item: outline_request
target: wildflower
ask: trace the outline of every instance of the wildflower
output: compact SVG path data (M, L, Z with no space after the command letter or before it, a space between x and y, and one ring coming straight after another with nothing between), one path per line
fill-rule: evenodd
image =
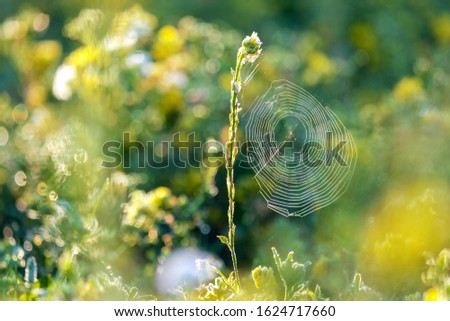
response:
M433 30L433 33L438 42L442 44L446 44L450 43L450 14L446 14L441 16L434 21L432 26Z
M257 32L253 32L251 36L246 36L242 42L242 44L241 51L245 54L244 61L247 61L251 63L255 61L259 56L261 52L261 49L262 43L258 36Z
M98 63L102 60L102 54L101 50L95 47L91 46L84 46L77 49L70 54L66 60L66 64L68 64L80 68L86 67L88 65Z
M405 77L398 82L394 89L394 96L398 101L403 102L411 102L419 100L423 98L424 96L423 84L421 79L416 77Z
M307 58L307 67L303 75L304 81L311 85L314 85L323 80L327 80L332 79L336 72L336 67L335 63L331 60L324 54L322 52L314 51L309 54Z
M438 289L434 288L429 288L424 294L424 300L427 301L439 301L440 299L440 294Z
M168 25L161 28L158 33L152 52L152 56L157 60L162 60L170 56L180 52L183 48L184 44L184 40L178 30L174 26Z
M258 36L254 31L251 36L246 36L242 42L242 46L238 50L235 70L231 70L232 77L231 86L231 95L229 121L230 123L226 156L227 180L228 207L227 216L228 216L229 230L228 236L225 240L231 254L233 265L233 272L235 277L237 293L239 292L240 286L240 282L239 273L237 267L237 260L234 245L235 226L233 221L234 217L234 203L235 193L233 167L238 148L235 145L239 120L238 116L240 109L238 94L241 89L241 68L247 61L253 63L259 56L261 52L261 47L262 43Z
M33 52L32 59L35 66L39 71L44 70L50 66L54 62L58 60L61 55L62 51L62 47L58 42L49 40L44 40L46 41L41 41L35 44L33 48Z

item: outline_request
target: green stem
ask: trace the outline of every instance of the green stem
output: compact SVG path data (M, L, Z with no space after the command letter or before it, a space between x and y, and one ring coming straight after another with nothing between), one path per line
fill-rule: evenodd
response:
M236 138L237 138L237 130L239 121L238 114L240 110L238 99L238 95L241 89L241 72L242 66L247 62L252 63L260 56L262 42L259 39L257 33L253 32L251 36L245 37L237 53L236 64L236 69L232 71L231 92L229 121L230 125L229 130L228 141L226 149L226 162L227 182L228 204L228 209L227 213L228 219L228 237L219 236L220 241L226 244L231 254L234 274L234 282L233 287L235 292L240 292L241 288L239 273L237 265L237 258L235 248L235 231L236 227L234 223L235 188L234 183L234 170L233 168L238 149Z
M240 48L237 55L237 60L236 67L231 84L231 89L230 112L229 119L230 123L229 134L229 140L227 144L226 164L227 178L228 206L228 212L227 210L229 228L228 237L228 243L227 245L230 251L238 292L240 289L240 281L237 263L237 258L235 250L235 235L234 212L234 199L235 195L234 176L234 170L233 168L237 152L236 139L237 133L239 105L237 95L238 97L239 90L241 83L240 74L245 55Z

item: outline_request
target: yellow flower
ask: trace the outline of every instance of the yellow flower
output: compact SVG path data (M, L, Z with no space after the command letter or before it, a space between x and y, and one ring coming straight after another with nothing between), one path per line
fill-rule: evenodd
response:
M439 290L435 288L429 288L424 294L424 300L427 301L439 301L440 299L440 297Z
M423 88L423 84L421 79L417 77L405 77L400 80L397 84L394 89L394 96L398 101L403 102L411 102L419 100L424 98L425 94Z
M90 46L84 46L77 49L70 54L66 60L66 64L72 65L79 68L85 67L89 64L96 63L100 62L101 54L101 50L97 48Z
M335 63L331 60L324 54L317 51L313 51L308 55L307 60L307 67L303 75L304 80L309 84L313 85L319 82L319 81L326 80L333 77L335 73L336 69Z
M174 54L179 52L183 47L184 41L176 28L172 26L168 25L161 28L158 33L152 52L153 57L157 60L160 60L168 57Z
M448 14L444 14L439 17L433 22L432 27L432 28L434 35L439 43L446 44L450 43L450 15Z
M58 60L62 52L62 48L60 44L55 41L48 40L46 41L41 41L35 44L33 48L31 57L35 66L36 70L42 71L49 67L53 63Z
M171 191L168 187L160 186L153 190L148 193L149 199L148 199L151 205L156 207L158 208L162 206L165 199L166 199L172 195Z
M445 181L430 181L410 182L401 187L397 186L386 193L370 213L371 219L364 230L359 257L359 267L363 276L373 288L395 294L404 294L409 292L421 285L420 277L423 271L425 262L423 252L436 252L446 246L450 221L447 216L449 207L445 195L448 195L449 187Z

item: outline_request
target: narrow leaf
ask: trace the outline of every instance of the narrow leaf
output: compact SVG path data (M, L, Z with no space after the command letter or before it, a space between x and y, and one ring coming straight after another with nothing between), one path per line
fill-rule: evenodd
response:
M217 237L223 244L228 245L229 243L228 238L226 236L218 235Z

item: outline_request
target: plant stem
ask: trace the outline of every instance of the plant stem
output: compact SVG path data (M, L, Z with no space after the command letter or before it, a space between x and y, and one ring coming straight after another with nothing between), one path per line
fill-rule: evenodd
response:
M241 69L245 55L240 48L237 55L237 60L236 67L231 84L231 94L229 119L230 123L229 134L227 146L226 164L227 178L228 204L228 210L227 212L229 229L228 236L228 243L227 245L230 251L238 291L240 288L240 280L237 265L237 259L235 249L235 234L234 213L234 198L235 194L234 177L234 170L233 168L237 152L236 139L237 133L239 104L237 96L238 96L240 84L240 75Z
M230 252L233 266L234 277L233 292L240 292L241 287L239 273L237 265L237 258L235 248L235 233L236 227L234 223L235 188L234 183L234 164L238 149L237 142L237 130L239 121L238 114L240 109L238 97L241 87L241 70L243 65L247 62L253 63L261 53L261 47L262 43L259 39L257 34L254 31L251 36L247 36L243 41L237 53L236 64L235 71L232 70L231 92L229 122L230 123L226 154L227 189L228 197L228 209L227 213L228 219L228 237L219 236L219 239L226 244Z

